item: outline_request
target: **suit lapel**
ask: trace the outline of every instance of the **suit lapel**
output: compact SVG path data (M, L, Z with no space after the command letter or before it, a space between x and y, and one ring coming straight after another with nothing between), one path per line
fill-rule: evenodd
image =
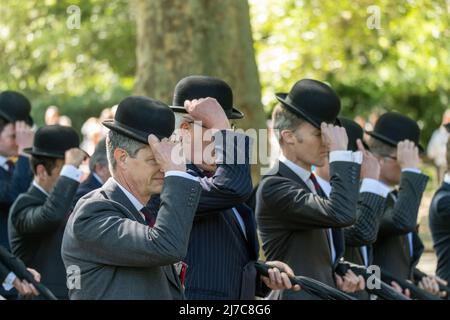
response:
M130 219L135 220L143 224L146 224L145 220L143 219L141 215L115 181L111 177L105 184L102 189L102 191L107 198L117 202L126 208L128 212L127 212Z

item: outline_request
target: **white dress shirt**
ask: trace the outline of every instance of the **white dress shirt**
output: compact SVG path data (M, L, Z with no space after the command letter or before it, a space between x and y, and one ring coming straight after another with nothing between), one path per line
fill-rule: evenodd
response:
M9 167L7 163L8 159L8 158L5 157L0 155L0 167L6 170L7 171L9 171Z

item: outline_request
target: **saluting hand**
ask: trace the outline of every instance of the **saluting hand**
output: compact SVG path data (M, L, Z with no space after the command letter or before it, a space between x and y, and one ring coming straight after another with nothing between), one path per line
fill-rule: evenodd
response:
M15 124L16 143L18 147L18 153L21 154L25 148L29 148L32 147L34 138L34 133L31 127L27 125L24 121L17 121Z
M397 159L398 163L402 169L409 168L418 168L420 163L419 152L418 148L413 141L405 140L398 143L397 148Z
M155 158L156 162L160 165L163 172L172 171L186 171L186 163L185 159L183 155L181 144L171 141L167 138L164 138L160 141L155 135L151 134L148 138L148 142L151 148Z
M195 99L191 101L187 100L185 101L184 106L188 113L193 117L195 121L200 121L205 128L221 130L230 129L230 124L228 119L223 109L217 101L216 99L209 97L202 99Z
M357 139L357 144L359 151L361 151L363 155L363 161L361 167L361 179L368 178L374 179L377 180L379 179L380 171L381 169L379 161L372 153L365 149L363 144L361 140Z
M336 151L346 151L348 147L348 137L345 128L322 122L321 127L322 140L328 149L329 152Z

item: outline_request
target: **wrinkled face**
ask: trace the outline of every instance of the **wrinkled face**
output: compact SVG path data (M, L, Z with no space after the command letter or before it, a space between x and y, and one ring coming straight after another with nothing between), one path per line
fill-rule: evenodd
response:
M149 145L139 150L134 158L130 156L122 149L123 155L121 167L123 171L123 175L128 185L133 192L138 194L144 198L153 194L157 194L161 193L164 181L164 174L161 170L160 166L156 161ZM115 150L120 151L121 149Z
M17 155L18 151L18 147L16 143L15 136L15 127L13 123L8 123L0 134L0 155L4 156L5 157L9 157Z
M212 134L209 129L202 126L200 122L195 122L191 116L187 115L183 117L184 120L180 127L181 131L185 157L192 163L204 170L213 172L216 170L215 157L215 153Z
M392 186L400 184L401 172L401 168L397 161L397 157L396 152L393 152L388 155L377 155L377 157L380 161L380 179L387 184Z
M321 131L309 123L308 122L304 122L298 126L296 130L284 133L284 131L290 131L288 130L283 130L282 133L285 144L295 156L296 160L308 167L312 165L319 167L323 166L327 160L328 151L324 143L322 142Z

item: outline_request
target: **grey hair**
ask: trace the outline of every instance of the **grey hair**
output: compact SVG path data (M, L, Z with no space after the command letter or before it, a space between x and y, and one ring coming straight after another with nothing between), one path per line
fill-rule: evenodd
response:
M89 161L89 169L91 173L95 172L95 168L96 164L99 164L103 166L107 166L108 165L108 161L106 151L106 143L105 139L101 139L103 140L100 140L96 147L94 152L90 158Z
M135 157L139 150L145 147L147 145L127 137L123 135L112 130L108 132L106 143L107 156L109 165L109 168L111 172L115 171L116 167L116 162L114 158L114 153L117 148L120 148L126 151L131 157Z
M295 131L298 127L301 124L305 121L303 118L299 117L290 111L284 106L280 103L275 106L275 107L272 113L272 126L275 135L281 145L281 130L288 130Z
M387 156L394 152L396 152L396 147L394 147L383 142L378 139L371 137L368 142L368 145L372 153L375 154L383 156Z

